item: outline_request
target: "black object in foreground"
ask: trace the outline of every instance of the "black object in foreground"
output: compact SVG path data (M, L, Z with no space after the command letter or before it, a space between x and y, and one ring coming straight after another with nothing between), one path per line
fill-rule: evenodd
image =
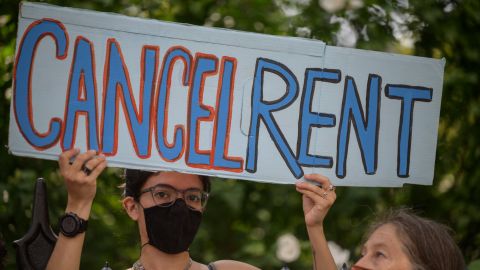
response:
M31 226L26 234L20 239L13 242L17 250L16 258L17 264L17 269L27 270L34 269L45 269L49 259L53 251L57 237L51 228L49 222L49 218L47 200L46 184L44 178L38 178L36 181L34 195Z

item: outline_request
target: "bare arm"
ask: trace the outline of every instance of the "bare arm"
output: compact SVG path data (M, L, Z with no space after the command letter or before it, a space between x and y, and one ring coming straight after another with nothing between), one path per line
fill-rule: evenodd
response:
M260 270L260 269L249 264L237 261L231 260L221 260L214 263L213 262L214 268L214 270Z
M333 204L336 198L335 190L327 177L316 174L305 175L306 179L317 182L321 185L320 187L307 182L298 182L296 185L296 190L302 194L303 207L306 225L312 247L314 262L314 270L336 270L336 266L332 255L329 249L323 228L323 223L328 211Z
M92 150L79 154L79 149L73 149L63 152L60 156L59 161L60 173L64 179L68 194L68 199L66 208L66 212L73 212L83 219L88 220L93 202L96 192L96 179L106 167L106 161L104 155L96 156L96 151ZM85 233L81 233L71 238L67 237L60 233L54 249L47 266L47 270L79 269L81 254L85 237ZM91 170L90 175L82 170L83 166ZM74 162L70 164L71 158L75 158Z

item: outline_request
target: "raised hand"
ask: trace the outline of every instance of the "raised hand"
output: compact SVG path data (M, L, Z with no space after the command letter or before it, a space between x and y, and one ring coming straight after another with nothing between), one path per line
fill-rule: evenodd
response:
M97 178L107 165L106 158L102 155L96 155L96 151L92 150L82 153L77 149L72 149L64 152L60 155L59 160L60 172L64 180L68 194L67 211L71 211L76 213L83 218L87 219L96 193L96 182Z
M321 184L318 186L308 182L296 182L296 190L303 194L303 210L307 227L322 226L326 215L336 199L335 187L331 183L327 177L317 174L313 174L309 175L304 175L306 179Z
M66 212L72 212L84 220L88 220L93 202L96 192L96 184L97 178L106 167L107 163L104 155L97 155L96 151L92 150L82 153L77 149L71 149L62 153L59 158L59 162L60 172L64 180L68 194L68 198ZM72 237L68 237L60 233L47 266L46 270L58 270L69 269L76 270L80 269L80 260L86 233L80 233Z
M317 174L313 174L309 175L305 175L305 179L318 183L320 186L307 182L296 182L296 190L302 194L303 208L307 230L312 248L313 262L313 269L318 270L322 269L329 270L335 270L336 268L335 262L328 246L323 227L323 225L326 215L336 199L335 188L331 183L327 177Z

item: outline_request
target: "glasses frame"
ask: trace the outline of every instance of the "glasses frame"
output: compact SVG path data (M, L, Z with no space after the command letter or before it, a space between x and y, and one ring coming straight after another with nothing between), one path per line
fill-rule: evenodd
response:
M191 209L194 210L201 211L205 210L210 194L207 192L201 189L197 188L190 188L181 190L167 184L158 184L145 189L144 189L140 191L137 197L138 201L142 195L146 193L150 192L152 199L156 206L164 207L168 207L174 204L176 200L180 198L184 200L186 205ZM175 191L176 197L175 199L168 203L158 204L155 203L154 190L158 187L166 187L171 189ZM201 207L201 209L197 209L193 207L188 204L185 198L185 193L189 191L199 191L201 194L201 200L204 199L205 203ZM178 195L180 194L181 196Z

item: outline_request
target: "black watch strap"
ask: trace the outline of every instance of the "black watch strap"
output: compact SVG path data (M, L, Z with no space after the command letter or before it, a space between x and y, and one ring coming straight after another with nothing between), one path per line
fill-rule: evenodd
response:
M88 226L88 221L81 218L76 214L72 212L68 212L60 218L59 222L59 226L60 232L64 235L68 237L74 237L77 235L86 231Z

